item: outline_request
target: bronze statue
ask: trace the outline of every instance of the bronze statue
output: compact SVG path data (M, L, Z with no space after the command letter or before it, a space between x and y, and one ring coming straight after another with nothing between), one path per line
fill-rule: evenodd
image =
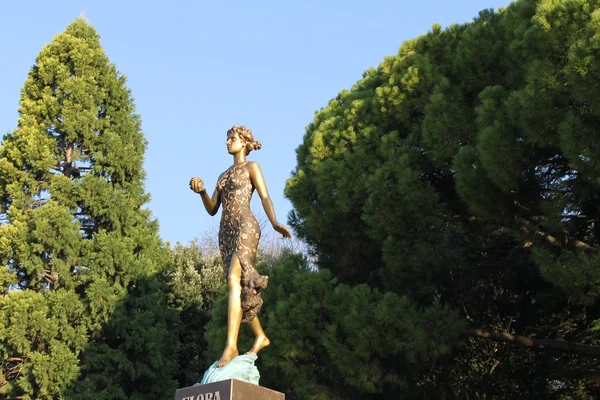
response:
M227 339L226 346L217 366L222 368L233 358L239 355L237 341L240 323L248 322L255 336L253 347L245 354L256 354L270 343L260 323L257 315L262 305L261 291L267 287L269 277L260 275L255 268L256 251L261 234L259 224L250 209L250 200L254 190L258 192L265 212L274 229L281 234L283 238L291 238L291 234L287 227L277 221L272 203L259 164L246 161L246 157L250 152L261 148L261 143L254 140L252 131L243 126L233 126L227 133L226 143L229 154L233 155L233 164L219 176L212 198L208 196L202 180L197 177L191 179L190 188L201 196L206 211L211 215L215 215L222 202L223 206L219 232L219 248L229 289Z

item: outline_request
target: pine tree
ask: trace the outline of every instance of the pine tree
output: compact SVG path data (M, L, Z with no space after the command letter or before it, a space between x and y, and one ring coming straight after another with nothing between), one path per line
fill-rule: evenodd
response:
M168 330L176 313L169 310L156 274L168 264L168 251L159 239L157 224L144 207L150 197L144 190L143 157L146 145L131 95L125 84L125 78L107 58L94 28L83 18L78 18L41 50L22 90L17 129L5 136L0 151L0 281L3 296L0 300L0 392L4 398L50 399L68 395L74 398L138 399L163 398L175 387L171 378L174 367L173 356L176 340Z
M340 282L351 285L368 284L370 289L407 297L425 310L439 302L461 313L461 320L471 325L461 333L539 346L567 349L561 342L599 343L600 296L600 170L597 156L600 152L598 93L598 35L600 2L596 0L520 0L497 12L484 10L470 23L441 29L436 24L429 33L401 44L398 54L369 70L350 90L344 90L316 115L297 151L298 166L285 190L295 209L290 222L315 250L319 267L329 269ZM456 342L454 358L440 357L429 371L413 368L413 394L418 398L459 394L470 397L542 397L564 395L597 396L597 363L587 357L597 354L597 348L582 348L582 353L537 352L469 338ZM529 340L493 334L492 330L527 336Z

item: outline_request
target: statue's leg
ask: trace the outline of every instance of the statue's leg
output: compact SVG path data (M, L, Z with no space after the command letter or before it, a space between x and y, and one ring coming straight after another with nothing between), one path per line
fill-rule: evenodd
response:
M229 289L228 308L227 343L224 351L218 363L218 367L223 367L233 358L239 355L237 344L238 335L242 317L241 298L241 265L236 253L232 257L228 272L228 285Z
M255 336L255 340L252 348L245 354L256 354L265 347L269 346L270 342L263 329L260 323L258 316L257 316L249 322L250 326Z

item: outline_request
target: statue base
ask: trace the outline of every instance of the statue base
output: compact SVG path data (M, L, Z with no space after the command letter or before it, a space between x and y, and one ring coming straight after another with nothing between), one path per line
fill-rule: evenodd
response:
M234 379L257 385L259 385L260 374L255 364L258 356L255 354L238 355L232 359L223 367L217 367L218 361L215 361L204 374L202 380L196 384L205 384L222 381L230 379Z
M285 394L258 386L257 385L234 379L230 379L222 381L206 384L196 385L176 390L175 400L285 400Z

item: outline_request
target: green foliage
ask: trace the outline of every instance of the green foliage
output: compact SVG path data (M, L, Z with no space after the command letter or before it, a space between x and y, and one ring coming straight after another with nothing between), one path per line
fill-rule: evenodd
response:
M366 284L353 287L338 284L327 270L312 270L302 255L286 254L271 265L261 264L259 268L270 275L269 287L263 294L265 304L261 322L273 345L261 352L259 359L262 385L284 391L289 398L336 399L362 398L366 394L377 396L397 392L406 395L416 390L416 381L407 379L406 373L449 353L462 324L455 314L437 302L422 310L406 297L371 289ZM227 293L223 292L222 296L216 301L212 321L208 324L206 333L212 359L220 357L226 333ZM241 351L251 346L253 340L249 329L242 329L239 342Z
M99 36L87 21L78 18L41 50L22 90L17 129L5 136L0 149L0 286L3 296L0 300L0 318L3 322L0 337L0 391L5 398L47 399L64 398L161 398L172 391L174 384L170 377L175 368L172 355L176 347L175 337L169 330L177 315L167 307L163 286L155 277L168 265L169 254L158 237L157 222L150 220L150 211L142 208L149 198L144 189L143 154L146 146L130 93L125 84L125 78L107 58L99 42Z
M475 326L544 338L596 341L599 334L592 328L600 317L598 266L600 239L600 153L598 85L598 37L600 2L593 0L520 0L499 11L484 10L470 23L442 29L437 25L427 34L402 44L396 56L386 58L376 69L370 69L350 90L344 90L314 117L297 152L297 167L285 190L295 207L289 219L296 231L314 249L318 265L349 288L409 299L419 310L446 309L448 326L457 336L461 319ZM413 395L439 399L444 396L497 397L597 396L597 366L577 356L557 355L547 356L475 340L457 341L436 339L430 347L412 343L409 353L422 347L424 356L411 355L415 368L389 367L401 382L418 382ZM352 370L349 354L336 369L342 381L361 382L360 372ZM344 346L355 358L362 354L355 343L373 343L367 332ZM386 384L363 381L355 387L366 396ZM439 358L438 365L424 370L426 355ZM347 325L358 331L361 320L356 318ZM425 323L425 313L406 317ZM329 321L339 329L342 325L337 316ZM374 347L364 352L376 360ZM526 370L540 371L534 379ZM453 357L442 356L453 347Z
M4 395L21 392L27 393L26 398L52 398L64 388L65 382L70 382L78 378L80 371L77 355L86 347L86 327L78 322L84 317L84 306L76 294L62 289L50 292L41 293L31 290L13 291L2 299L0 311L0 356L5 366L0 377L5 384L0 387L0 393Z
M221 258L214 249L211 254L204 255L197 238L185 246L179 243L172 249L173 263L170 273L169 291L170 295L170 302L179 309L193 308L201 310L210 310L221 286L224 282L224 276Z
M177 364L178 368L176 376L179 388L193 385L201 379L201 375L212 363L208 354L208 345L204 337L205 327L210 320L213 303L221 292L225 282L221 259L216 249L207 248L196 239L185 246L178 243L172 250L173 263L167 274L169 300L170 306L179 311L179 320L176 325L179 347L177 355Z

